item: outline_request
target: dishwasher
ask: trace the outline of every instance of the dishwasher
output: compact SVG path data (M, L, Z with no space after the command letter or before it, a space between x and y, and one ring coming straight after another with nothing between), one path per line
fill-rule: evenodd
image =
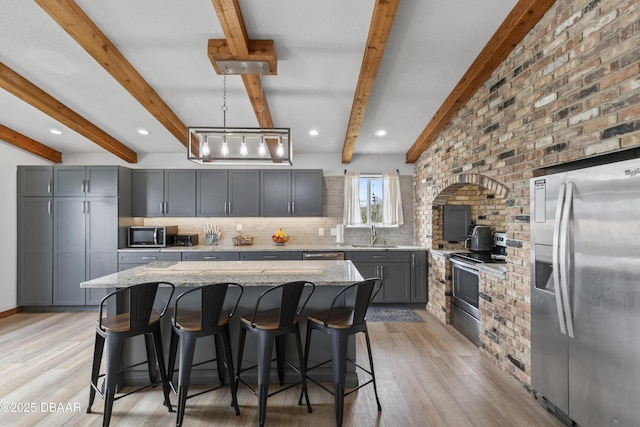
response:
M344 260L344 252L340 252L336 251L337 252L323 251L318 251L314 252L303 252L302 257L303 260Z

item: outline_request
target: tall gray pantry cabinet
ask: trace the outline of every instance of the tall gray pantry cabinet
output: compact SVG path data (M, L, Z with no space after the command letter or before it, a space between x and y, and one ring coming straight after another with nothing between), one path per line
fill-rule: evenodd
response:
M107 290L84 290L79 288L80 282L112 273L117 271L117 252L119 240L123 241L125 235L119 228L119 217L130 216L130 169L112 166L55 166L51 167L18 167L18 174L18 230L18 288L19 306L40 305L71 306L97 304ZM33 195L46 188L48 196ZM37 250L38 242L47 242L47 246ZM45 184L46 175L49 181ZM46 168L51 172L48 176Z

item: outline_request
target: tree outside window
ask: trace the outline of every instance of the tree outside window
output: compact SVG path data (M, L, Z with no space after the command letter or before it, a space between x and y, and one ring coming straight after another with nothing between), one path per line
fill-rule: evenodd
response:
M382 207L383 197L382 189L383 187L381 175L361 175L359 181L359 192L360 208L362 219L362 224L365 225L376 224L374 225L382 224L383 218L382 219L383 211Z

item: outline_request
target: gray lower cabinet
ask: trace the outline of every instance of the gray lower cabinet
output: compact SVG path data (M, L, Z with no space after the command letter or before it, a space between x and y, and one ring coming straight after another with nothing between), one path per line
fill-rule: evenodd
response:
M350 259L364 278L377 277L382 278L382 288L374 300L374 303L407 303L411 302L411 252L399 251L354 251L350 252L346 252L346 259Z
M18 197L18 231L17 248L18 306L48 306L52 304L53 273L53 197Z
M53 305L88 305L97 304L107 291L100 289L83 290L79 288L79 283L117 271L118 225L118 199L114 197L95 198L61 197L54 199L54 229L53 238L54 242L53 261Z
M180 169L139 169L132 171L132 214L136 217L196 217L196 171L191 169L184 170Z
M238 252L233 252L225 251L227 252L209 251L199 251L195 252L182 252L182 261L238 261L240 258Z
M302 252L298 251L285 251L287 252L279 251L253 251L249 252L240 252L240 260L263 260L267 261L274 260L302 260Z
M411 302L420 303L426 303L428 295L427 294L427 255L426 251L411 251Z
M323 216L323 179L322 170L304 170L260 170L260 215L273 217L292 216Z
M259 170L232 170L216 169L214 170L197 170L197 216L206 217L221 217L225 216L244 217L259 217Z
M131 268L157 261L181 261L182 257L181 252L136 251L126 251L124 252L119 252L118 257L118 271L122 271Z

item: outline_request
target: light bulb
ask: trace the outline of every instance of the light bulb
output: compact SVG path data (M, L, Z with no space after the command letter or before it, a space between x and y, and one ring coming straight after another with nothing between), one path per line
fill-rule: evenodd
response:
M283 157L284 155L284 149L282 141L279 139L276 151L277 156L279 157Z
M260 140L259 150L258 153L260 157L265 157L267 153L266 146L265 147L264 137L261 137Z
M224 136L221 148L221 155L225 157L229 155L229 148L227 142L226 136Z
M242 136L242 140L241 144L240 151L241 156L246 157L248 154L248 150L244 136Z
M208 142L208 138L209 137L205 136L201 151L202 155L202 157L209 157L211 154L210 147Z

